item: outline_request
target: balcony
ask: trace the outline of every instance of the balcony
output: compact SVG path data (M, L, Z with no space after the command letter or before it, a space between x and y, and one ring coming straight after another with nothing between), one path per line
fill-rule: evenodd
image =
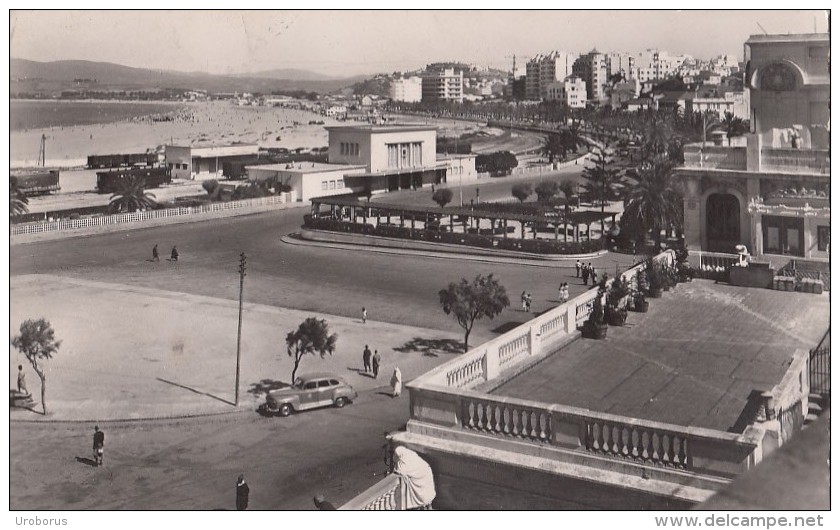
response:
M761 147L759 167L755 169L748 168L747 155L747 147L741 146L725 146L690 144L684 147L685 168L700 168L713 170L754 171L765 173L830 175L830 151L823 149L802 149Z

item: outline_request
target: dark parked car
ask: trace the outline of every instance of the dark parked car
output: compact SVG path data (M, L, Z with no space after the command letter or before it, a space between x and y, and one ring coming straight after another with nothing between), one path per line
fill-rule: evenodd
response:
M337 375L326 373L315 373L299 376L291 387L271 391L267 394L265 403L259 407L263 414L287 416L291 413L320 407L333 406L340 408L356 399L358 394L346 381Z

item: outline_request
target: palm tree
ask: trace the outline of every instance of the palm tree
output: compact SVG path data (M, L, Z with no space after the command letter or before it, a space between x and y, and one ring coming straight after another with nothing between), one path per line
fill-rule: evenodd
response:
M749 128L746 120L734 116L734 114L730 112L725 112L722 122L727 134L728 145L731 146L731 138L734 137L740 136L747 132Z
M145 178L132 175L121 180L117 192L110 197L109 210L113 213L118 213L131 212L153 208L156 204L154 195L145 191Z
M551 133L543 138L543 144L541 150L549 159L549 163L554 163L554 158L560 156L565 157L566 151L566 146L560 133Z
M28 213L28 199L24 193L20 189L18 185L18 181L16 177L10 177L10 200L9 207L10 215L19 215Z
M660 248L661 230L681 225L681 211L682 197L676 186L672 170L674 166L673 162L663 157L658 157L650 161L646 161L636 170L631 173L628 178L630 182L628 193L625 199L624 219L642 228L643 232L652 231L656 249Z

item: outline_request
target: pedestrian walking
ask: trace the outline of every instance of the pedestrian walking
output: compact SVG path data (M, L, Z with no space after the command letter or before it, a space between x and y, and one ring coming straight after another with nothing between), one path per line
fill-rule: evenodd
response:
M171 261L175 261L177 262L179 258L179 253L176 247L177 246L173 246L171 253Z
M521 300L522 310L526 312L527 302L527 296L526 291L522 290L524 291L521 294Z
M532 298L531 293L527 293L526 298L526 312L530 312L531 310Z
M17 388L19 393L23 395L29 395L26 383L25 375L22 365L18 366L17 384Z
M239 475L236 486L236 509L239 511L247 510L249 501L249 495L250 491L244 475Z
M366 343L363 353L363 360L364 372L367 373L371 370L371 357L372 355L368 345Z
M372 367L374 378L378 378L378 375L380 367L381 358L377 350L375 350L372 360Z
M153 256L152 260L156 262L159 262L159 255L158 246L159 245L155 244L152 250L152 254Z
M402 383L402 377L401 372L399 368L395 367L391 380L391 385L393 390L392 395L393 398L399 397L401 393Z
M581 267L582 265L580 260L578 259L575 264L576 273L576 277L579 278L581 274Z
M583 284L586 285L588 284L589 272L589 267L583 264L581 273L582 275Z
M366 323L367 317L367 312L365 307L363 307L362 310L362 318L363 324Z
M319 493L315 496L313 500L314 504L318 510L327 511L336 510L336 507L331 503L325 499L324 495Z
M100 466L103 464L104 450L104 432L101 431L98 426L95 426L95 431L93 437L93 449L94 459L96 466Z

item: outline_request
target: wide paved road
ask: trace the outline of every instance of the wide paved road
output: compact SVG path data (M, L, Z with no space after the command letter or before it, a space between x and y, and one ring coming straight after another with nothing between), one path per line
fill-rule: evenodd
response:
M394 401L379 393L380 389L362 394L358 403L340 410L328 409L270 421L248 412L230 417L108 425L109 439L106 468L94 469L75 459L89 456L91 426L78 424L34 425L14 422L11 427L11 507L18 509L204 509L232 507L235 477L245 471L252 488L252 507L266 509L311 509L311 495L320 490L339 505L374 483L382 469L382 432L400 429L408 417L408 395ZM238 298L238 256L243 250L249 257L244 297L251 302L357 317L365 305L370 319L457 331L457 324L441 311L436 293L450 281L493 272L507 288L514 305L493 321L480 321L474 330L472 345L492 337L496 328L507 328L531 317L517 308L521 290L533 292L535 313L553 307L559 282L572 280L572 296L584 290L575 280L571 261L563 268L487 264L460 259L432 259L288 245L280 242L280 236L297 230L306 207L272 213L24 245L10 246L10 274L45 273L232 299ZM179 249L182 261L153 263L147 261L156 242L165 257L174 243ZM629 256L608 256L595 261L615 270L615 259L627 264ZM497 193L509 193L509 182L495 186Z

